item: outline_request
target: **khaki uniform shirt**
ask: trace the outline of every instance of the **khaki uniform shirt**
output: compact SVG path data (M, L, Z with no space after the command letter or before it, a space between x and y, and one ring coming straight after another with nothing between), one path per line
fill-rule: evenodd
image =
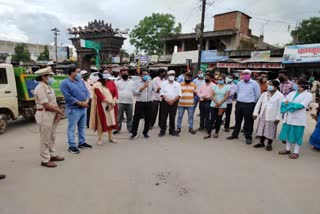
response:
M41 109L45 108L43 106L44 103L47 103L51 105L58 106L57 103L55 94L53 89L48 85L42 82L39 82L39 83L35 89L34 92L35 100L37 109Z

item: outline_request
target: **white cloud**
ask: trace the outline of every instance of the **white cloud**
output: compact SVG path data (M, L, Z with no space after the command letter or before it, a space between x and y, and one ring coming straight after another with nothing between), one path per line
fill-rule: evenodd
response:
M96 0L92 1L82 0L0 0L0 39L5 39L17 41L28 41L38 43L51 43L54 38L50 29L57 27L61 30L61 35L59 39L59 43L70 44L66 31L67 27L83 25L95 19L101 19L111 24L116 28L133 28L143 17L151 15L153 12L170 13L174 15L177 21L182 23L184 33L191 32L195 25L200 22L200 0L156 0L152 1L138 0L128 0L124 1L114 0ZM288 25L291 25L291 30L295 25L296 21L312 16L319 15L318 10L312 8L320 8L320 1L305 0L292 2L291 0L270 0L266 1L248 0L215 0L215 4L211 6L207 6L206 17L205 30L213 30L213 15L232 10L239 10L245 12L254 18L251 21L251 27L254 34L260 34L262 25L264 25L265 40L271 44L278 43L286 43L291 39L288 30ZM125 42L124 48L132 52L133 48L129 43L129 38ZM272 20L266 24L266 20Z

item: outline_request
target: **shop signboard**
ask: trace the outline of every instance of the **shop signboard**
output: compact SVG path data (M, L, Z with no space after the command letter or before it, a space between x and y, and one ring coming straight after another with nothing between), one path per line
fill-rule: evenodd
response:
M271 51L253 51L255 52L251 52L251 55L250 62L268 62L270 61Z
M247 64L239 63L217 63L217 68L239 68L244 69L248 68L253 69L282 69L283 67L282 63L245 63Z
M217 50L206 50L201 52L201 62L204 63L211 63L223 61L226 61L230 58L227 56L219 56Z
M311 63L320 62L320 44L310 44L306 45L300 45L286 46L285 49L283 59L283 64L304 63Z

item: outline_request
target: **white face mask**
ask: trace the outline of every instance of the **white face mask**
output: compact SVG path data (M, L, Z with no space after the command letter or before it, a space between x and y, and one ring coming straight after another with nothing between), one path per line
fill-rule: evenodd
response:
M174 81L175 77L173 76L169 76L168 79L170 81Z

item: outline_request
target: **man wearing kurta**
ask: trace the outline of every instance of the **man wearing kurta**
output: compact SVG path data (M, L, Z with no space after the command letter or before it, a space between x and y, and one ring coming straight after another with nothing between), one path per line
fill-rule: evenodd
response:
M281 155L285 155L290 154L290 159L297 159L299 156L299 151L301 144L302 146L303 140L304 131L306 124L306 109L312 100L312 94L307 91L309 85L307 81L303 79L299 79L294 87L295 87L296 91L290 93L281 104L281 111L284 115L283 126L280 134L279 139L286 142L286 149L278 153ZM291 144L295 144L294 152L295 153L291 154Z

